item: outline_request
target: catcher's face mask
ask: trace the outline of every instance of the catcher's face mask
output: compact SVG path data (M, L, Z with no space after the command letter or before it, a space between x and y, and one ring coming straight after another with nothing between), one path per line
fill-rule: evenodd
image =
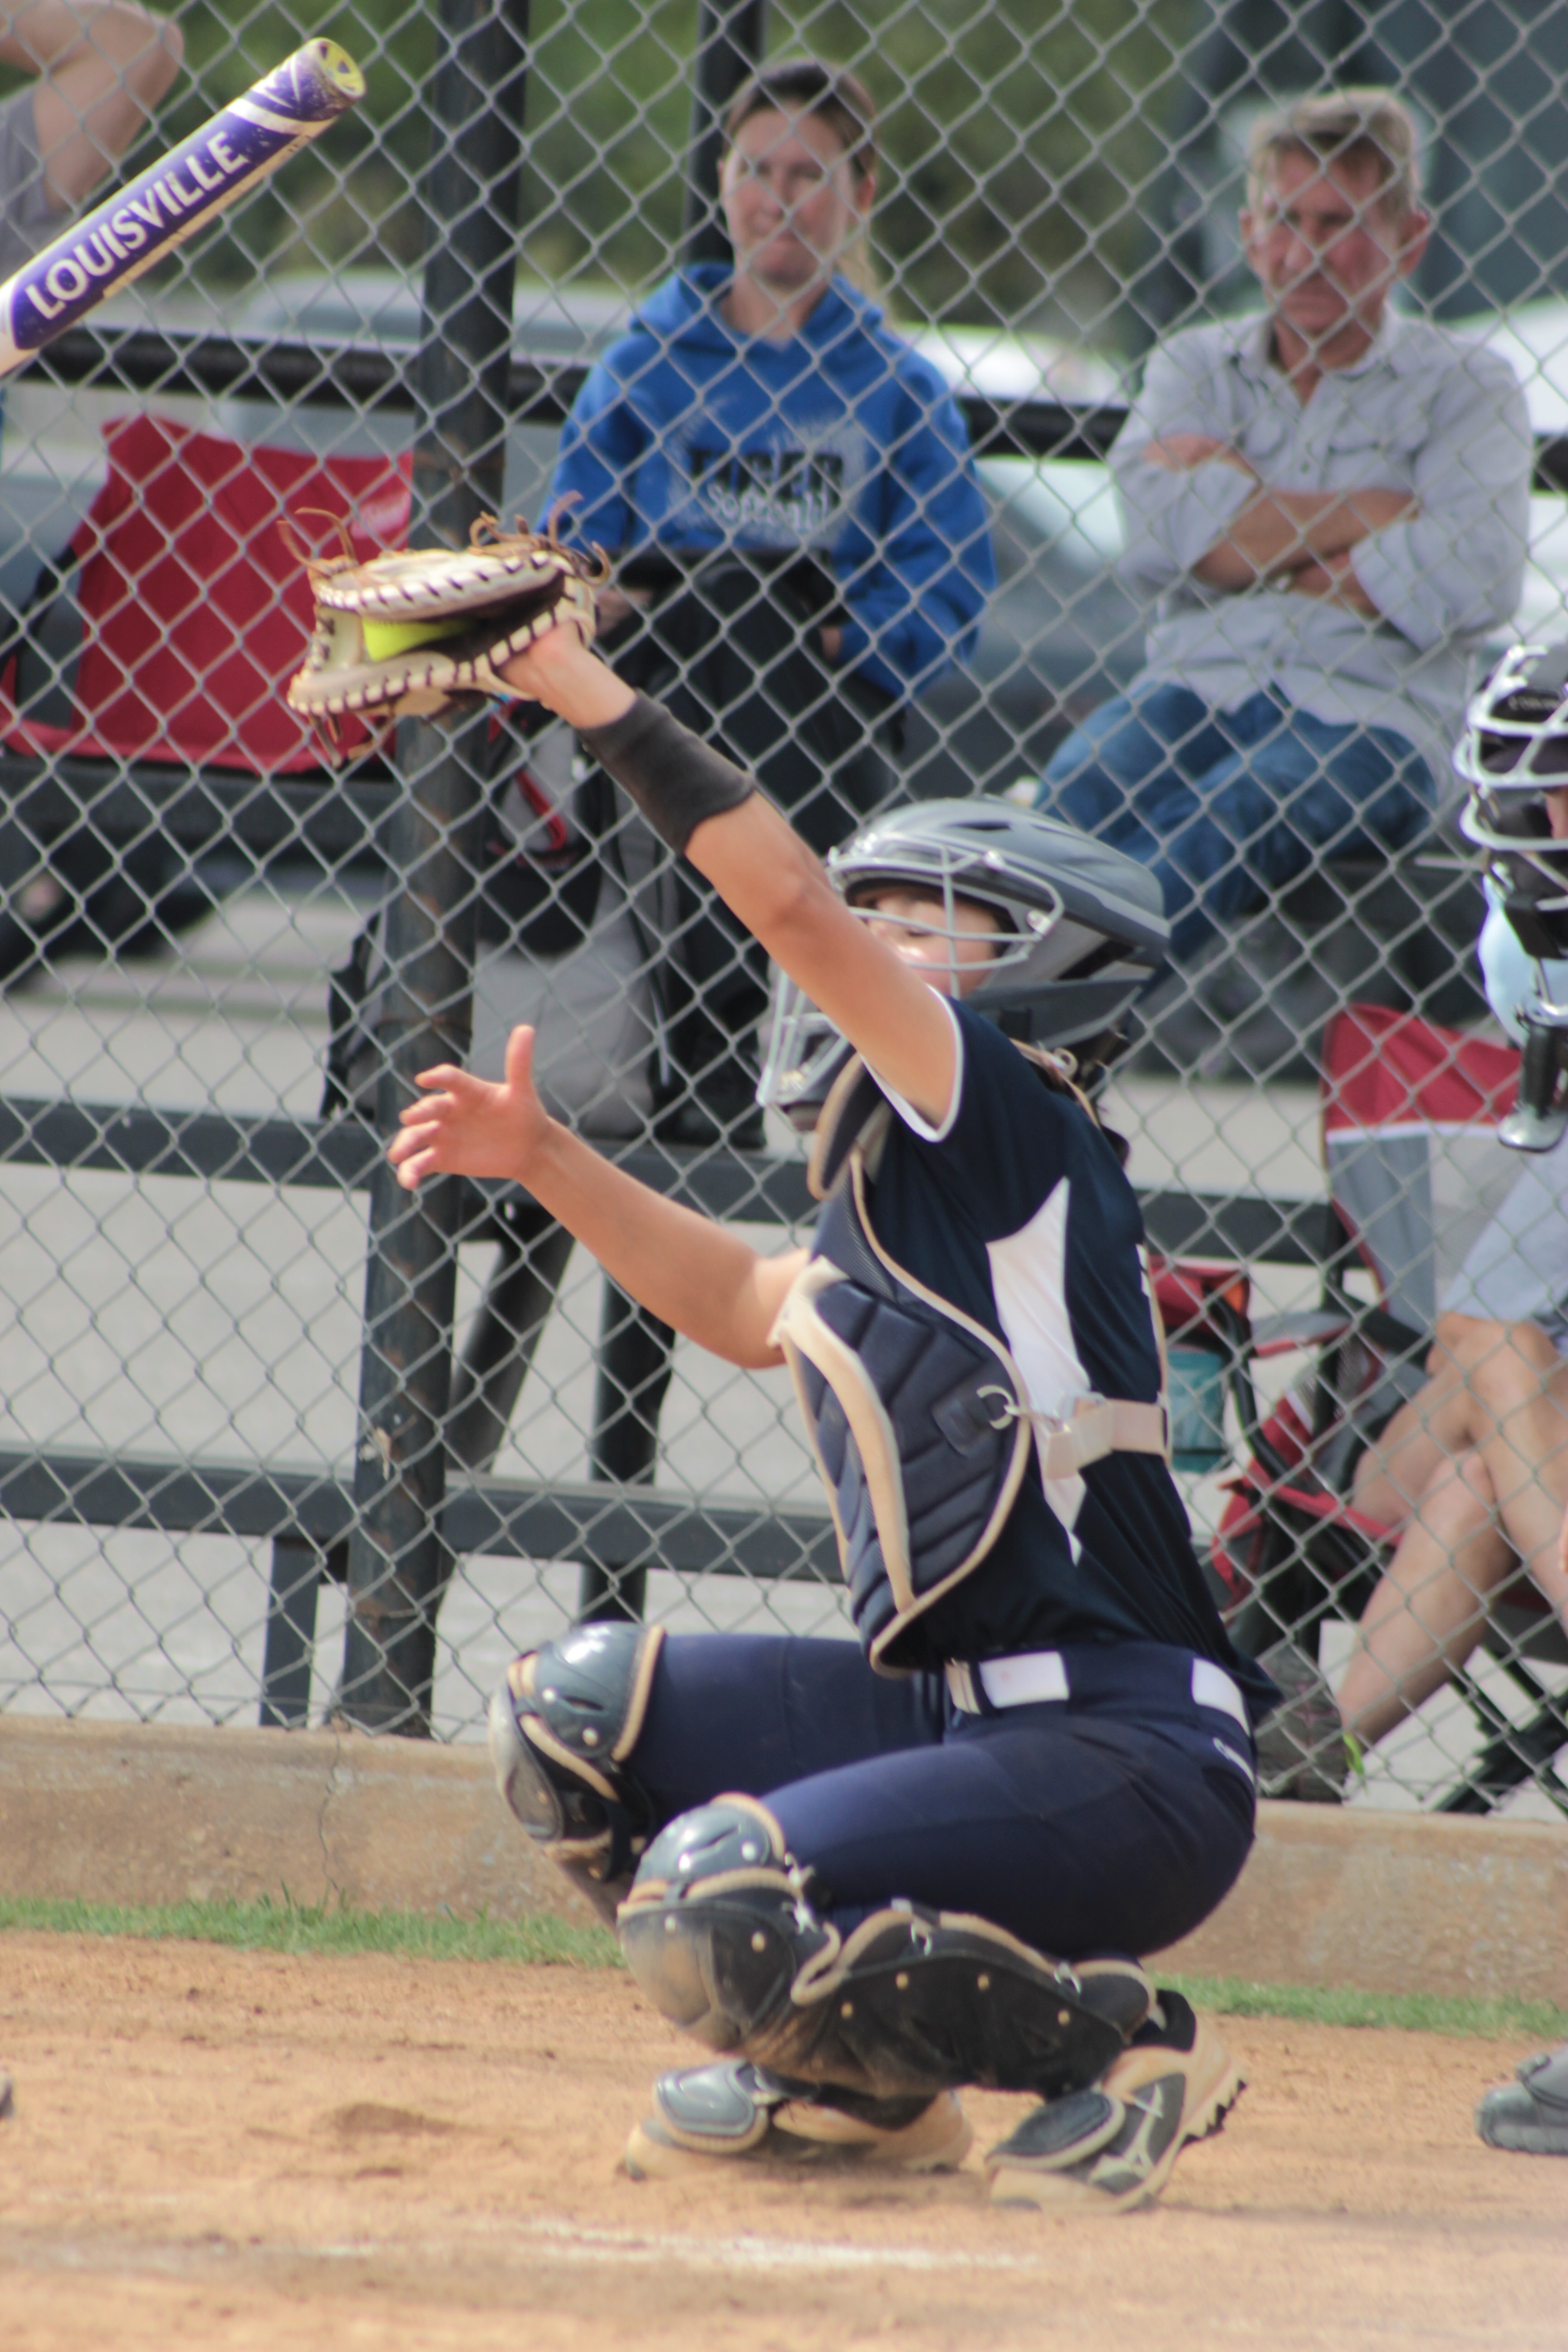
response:
M1027 959L1049 923L1043 915L1033 916L1030 936L994 928L1005 919L1000 911L956 896L949 887L937 896L923 876L916 887L886 884L849 908L860 919L875 926L897 947L902 940L920 946L906 957L932 988L951 996L965 995L990 980L997 969ZM773 979L766 1054L757 1093L759 1103L783 1112L800 1131L809 1131L850 1051L847 1042L788 975L778 971Z
M1536 1152L1553 1150L1568 1128L1568 1006L1547 985L1549 969L1568 956L1568 840L1553 831L1552 805L1568 787L1568 643L1513 647L1472 700L1455 755L1456 771L1472 788L1461 819L1463 832L1487 852L1489 894L1534 971L1533 994L1511 985L1515 1027L1523 1047L1517 1106L1500 1122L1499 1138L1509 1148Z
M761 1106L779 1111L801 1133L813 1130L834 1082L852 1054L850 1045L785 972L774 969L763 1058L755 1097Z
M827 858L829 876L856 915L919 945L931 984L967 1002L1018 1042L1072 1052L1080 1065L1104 1066L1118 1048L1122 1019L1150 977L1169 940L1158 881L1132 860L1065 824L1005 802L979 799L911 803L872 820ZM769 1045L758 1099L809 1129L850 1048L792 982L781 976L774 988ZM995 929L976 931L976 909L991 915Z
M1484 849L1496 898L1528 955L1540 961L1568 957L1568 840L1554 835L1545 794L1568 788L1568 642L1550 646L1519 646L1511 649L1473 699L1454 757L1455 771L1472 789L1460 820L1465 835Z

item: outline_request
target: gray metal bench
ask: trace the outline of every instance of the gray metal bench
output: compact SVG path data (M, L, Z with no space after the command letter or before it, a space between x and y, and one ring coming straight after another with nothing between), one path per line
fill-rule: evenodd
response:
M262 1725L296 1727L307 1722L318 1593L324 1557L347 1536L354 1516L352 1480L265 1465L47 1452L0 1451L0 1510L17 1520L219 1534L273 1546L259 1712ZM589 1562L616 1578L655 1564L689 1574L741 1575L758 1580L837 1580L837 1551L826 1513L690 1499L644 1486L515 1484L453 1479L441 1519L442 1538L452 1551ZM380 1154L376 1137L356 1118L321 1121L0 1097L0 1162L132 1175L341 1190L366 1188ZM1158 1191L1142 1195L1150 1244L1162 1253L1321 1267L1342 1244L1341 1229L1328 1202ZM802 1160L636 1147L615 1155L619 1165L660 1192L712 1215L790 1224L813 1213Z

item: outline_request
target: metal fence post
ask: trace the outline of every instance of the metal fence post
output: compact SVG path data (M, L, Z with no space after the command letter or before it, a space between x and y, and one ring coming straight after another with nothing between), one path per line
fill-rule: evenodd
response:
M725 112L742 85L761 62L765 47L767 0L700 0L680 257L685 268L704 261L728 262L731 257L728 235L718 202Z
M448 1179L413 1196L400 1191L384 1160L373 1180L344 1661L338 1706L345 1719L369 1729L427 1732L435 1654L435 1607L448 1570L439 1524L446 1483L444 1424L449 1399L461 1181ZM439 0L439 58L430 94L432 154L426 194L428 240L416 387L418 425L414 458L414 536L465 546L472 520L501 505L530 0ZM384 918L388 977L379 1033L384 1056L375 1103L378 1131L390 1135L418 1069L467 1054L477 915L469 835L479 809L479 751L489 715L448 712L433 721L405 720L397 737L398 796L386 839L396 886Z

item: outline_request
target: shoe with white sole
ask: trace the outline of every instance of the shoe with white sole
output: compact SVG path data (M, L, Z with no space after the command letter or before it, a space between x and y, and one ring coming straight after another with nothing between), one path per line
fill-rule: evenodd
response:
M626 2155L626 2168L634 2179L689 2178L725 2160L801 2166L868 2165L918 2173L957 2168L972 2143L973 2132L956 2095L945 2091L928 2100L913 2097L877 2101L817 2086L789 2086L746 2061L732 2060L665 2074L656 2083L653 2114L632 2129Z
M1163 2187L1184 2144L1216 2132L1245 2086L1217 2032L1178 1994L1162 1990L1148 2021L1096 2084L1039 2106L984 2159L993 2201L1062 2212L1122 2212L1151 2201Z

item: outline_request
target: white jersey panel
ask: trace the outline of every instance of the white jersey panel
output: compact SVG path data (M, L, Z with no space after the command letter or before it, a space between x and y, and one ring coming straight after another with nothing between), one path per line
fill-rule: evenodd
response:
M1014 1234L986 1244L994 1297L1005 1339L1023 1377L1030 1405L1037 1412L1065 1419L1090 1384L1075 1346L1066 1293L1066 1259L1070 1181L1065 1176L1057 1182L1032 1218ZM1046 1499L1069 1536L1081 1507L1086 1487L1080 1475L1049 1480L1041 1475Z

